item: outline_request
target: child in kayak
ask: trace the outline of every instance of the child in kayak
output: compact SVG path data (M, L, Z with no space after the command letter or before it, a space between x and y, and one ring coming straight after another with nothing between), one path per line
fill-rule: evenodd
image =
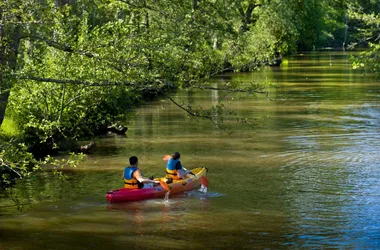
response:
M144 183L151 183L154 185L155 183L159 183L159 181L155 181L150 179L144 178L143 178L140 170L138 167L138 158L135 156L133 156L129 158L130 166L127 166L124 170L122 174L122 177L124 181L124 186L125 188L134 189L139 189L144 188ZM151 185L145 185L146 188L151 187L153 186Z
M166 166L166 177L169 183L173 180L179 180L184 178L187 177L188 174L192 174L191 172L185 169L182 165L180 161L180 157L181 157L179 152L175 152L172 156L172 157L168 159Z

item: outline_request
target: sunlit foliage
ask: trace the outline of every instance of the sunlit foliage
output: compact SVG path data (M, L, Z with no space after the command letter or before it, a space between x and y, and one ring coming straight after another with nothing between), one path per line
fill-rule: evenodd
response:
M172 100L170 90L178 88L189 89L207 86L207 80L214 75L226 71L245 71L254 70L265 64L278 65L284 56L299 50L308 50L330 47L345 49L354 44L372 47L354 66L370 66L373 71L379 73L379 1L294 0L202 0L186 1L182 0L164 1L142 0L41 0L8 0L0 2L0 126L6 114L18 129L17 140L26 147L25 152L47 152L63 147L63 142L92 137L95 133L111 123L126 120L126 111L135 107L145 96L162 95ZM212 118L232 114L222 102L207 110L189 105L177 105L193 116L209 119L220 127L222 120L216 122ZM231 82L221 90L233 91L241 87ZM238 90L253 94L252 88ZM261 87L256 93L267 94Z

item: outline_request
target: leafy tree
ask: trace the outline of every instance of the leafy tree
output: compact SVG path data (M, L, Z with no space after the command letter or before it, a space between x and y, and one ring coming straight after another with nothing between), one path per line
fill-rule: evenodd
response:
M286 44L278 42L285 39L280 30L288 25L284 22L278 29L274 21L281 21L281 16L277 14L277 19L269 18L270 12L262 6L269 6L269 2L259 2L241 1L236 3L221 1L173 1L169 3L161 1L89 1L83 0L72 3L49 1L35 3L31 0L22 5L8 4L5 9L10 19L22 19L16 26L6 22L7 26L18 32L16 61L8 76L20 83L26 89L16 88L14 93L30 94L40 89L31 86L37 82L59 83L60 87L50 85L40 84L42 93L35 95L47 97L50 88L61 97L61 112L54 111L57 115L51 115L44 121L61 122L65 94L70 100L70 93L82 88L67 85L82 85L88 87L122 85L135 92L158 92L169 83L175 86L197 82L225 69L226 64L234 69L251 69L262 63L271 61L277 53L287 53ZM87 96L98 94L100 92L86 88ZM55 103L60 103L57 98L48 105L57 107ZM238 59L248 58L250 54L253 59L242 62ZM260 36L263 29L267 31L264 37ZM8 99L4 99L2 103L7 104ZM50 100L45 100L45 108ZM41 117L36 123L42 123ZM230 6L226 11L222 8ZM21 110L13 112L21 114ZM7 89L11 89L12 83Z
M339 4L332 1L287 1L217 0L213 1L203 0L186 1L118 0L100 1L96 0L60 1L47 0L39 1L28 0L21 3L16 0L8 0L1 5L1 73L0 125L4 116L6 105L10 103L10 110L6 113L15 120L24 134L26 140L37 147L42 143L53 149L61 139L76 139L87 136L114 120L122 119L126 107L132 107L145 94L163 94L174 101L166 90L176 88L192 89L204 87L207 80L214 74L225 71L252 70L263 64L275 63L282 55L296 51L296 40L301 40L305 47L310 47L322 41L322 33L327 30L326 18L333 8L329 3ZM187 111L210 120L213 113L220 118L221 106L215 106L207 112L194 112L194 107L188 106ZM226 91L235 91L239 86L234 83L219 88ZM266 93L262 86L238 91Z
M351 48L360 47L369 47L367 51L362 52L360 56L354 59L354 68L365 67L369 69L374 73L376 77L380 77L380 60L379 56L380 48L380 3L377 1L357 1L350 5L349 13L349 17L351 21L352 25L351 31L353 34L353 40L350 46Z

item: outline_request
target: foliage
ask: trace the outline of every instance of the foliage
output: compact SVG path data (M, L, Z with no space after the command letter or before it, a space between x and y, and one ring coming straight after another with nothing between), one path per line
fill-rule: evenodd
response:
M124 121L127 109L132 109L144 96L163 95L174 102L192 116L210 119L220 129L227 116L235 116L226 103L221 102L208 109L192 104L185 104L172 98L170 90L178 88L188 89L207 87L207 80L214 75L226 71L242 71L253 70L264 64L278 64L283 56L299 50L330 46L345 48L348 43L366 44L371 43L371 49L356 65L372 66L374 72L378 72L379 1L294 0L202 0L186 1L182 0L164 1L142 0L86 0L70 1L62 0L26 1L10 0L0 2L0 125L6 115L21 130L23 137L11 145L2 145L4 157L11 162L20 162L18 168L22 169L25 161L37 167L40 163L32 161L30 152L45 153L64 147L65 142L93 136L95 132L116 121ZM232 82L218 88L224 91L243 91L247 93L267 94L268 84L258 87L243 87ZM16 151L17 147L22 148L22 157ZM243 118L236 118L240 122L248 122Z
M29 0L18 6L9 2L5 9L6 16L15 21L9 28L17 29L20 35L18 42L18 64L12 69L15 73L17 84L12 86L9 115L16 121L25 134L25 139L33 145L44 144L52 148L57 147L57 141L64 139L76 139L88 136L115 120L122 120L125 108L130 108L145 93L159 94L168 83L175 87L188 87L195 84L201 84L213 74L227 70L249 70L254 69L261 64L270 63L280 55L294 50L295 27L288 21L289 13L283 14L277 4L264 1L251 2L247 1L195 1L191 3L180 0L170 2L144 1L94 1L82 0L71 3L63 1L57 2L48 0L43 4Z
M249 25L249 30L239 36L229 47L233 47L232 48L227 55L231 63L236 69L245 71L255 69L265 64L273 64L278 57L295 51L295 44L298 34L294 25L289 19L294 13L284 5L275 1L270 5L261 8L256 15L256 22Z
M368 69L373 73L375 77L380 78L380 56L379 58L380 50L380 44L376 44L370 43L369 46L370 46L370 50L363 52L361 52L361 55L353 59L353 67L354 69L361 68L366 68Z
M3 122L0 129L0 133L4 133L6 136L14 138L20 136L20 129L14 121L8 117L8 118L6 117Z
M14 186L15 186L17 180L29 181L36 173L53 173L55 178L50 178L63 180L68 177L63 173L64 169L76 167L78 163L84 160L84 155L71 153L69 156L61 159L54 158L49 155L42 159L37 160L31 152L29 152L28 148L22 140L13 138L0 133L0 191L1 195L7 197L20 209L22 208L24 201L20 200L18 195L15 194Z
M20 141L13 139L9 139L1 134L0 146L1 150L0 155L1 175L0 181L2 185L0 185L4 188L14 183L15 179L23 178L25 176L30 175L30 173L39 169L40 162L35 159L31 153L27 151L26 145Z
M92 136L94 132L104 129L110 124L116 120L124 120L125 109L134 107L134 103L137 99L133 97L131 92L122 87L114 87L108 88L102 87L90 88L86 86L74 85L43 83L36 85L25 82L14 87L10 99L10 108L9 113L18 124L17 124L24 132L24 137L27 143L35 148L44 145L49 147L46 150L57 148L62 141L73 140Z
M355 39L351 45L352 48L359 46L363 47L368 45L369 49L363 52L362 52L360 56L354 59L353 66L355 68L364 67L368 69L374 73L376 77L380 77L380 60L379 56L380 48L380 3L376 2L369 2L361 3L361 1L356 2L358 3L350 5L349 14L350 18L355 24Z
M15 179L22 179L30 176L33 172L40 171L44 165L44 168L49 165L51 170L61 175L61 172L64 167L76 167L79 162L83 161L85 155L71 153L67 158L63 158L59 160L48 155L44 159L38 160L28 151L28 147L20 140L10 138L0 133L0 147L2 151L0 153L0 165L1 169L0 173L2 174L0 181L8 185L12 184Z

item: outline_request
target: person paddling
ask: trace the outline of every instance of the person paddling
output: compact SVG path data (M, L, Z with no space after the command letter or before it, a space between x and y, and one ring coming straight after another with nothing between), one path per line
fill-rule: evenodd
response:
M185 169L182 165L180 161L180 157L181 157L179 152L175 152L172 156L172 157L168 159L166 166L166 178L170 180L179 180L184 178L190 173L191 175L191 172Z
M129 159L130 166L125 167L125 168L122 174L122 177L124 181L124 186L125 188L134 189L139 189L144 188L144 187L144 183L157 183L159 184L160 182L145 178L143 178L140 170L138 167L138 158L135 156L131 156ZM152 186L146 185L145 186L146 187L150 187Z

